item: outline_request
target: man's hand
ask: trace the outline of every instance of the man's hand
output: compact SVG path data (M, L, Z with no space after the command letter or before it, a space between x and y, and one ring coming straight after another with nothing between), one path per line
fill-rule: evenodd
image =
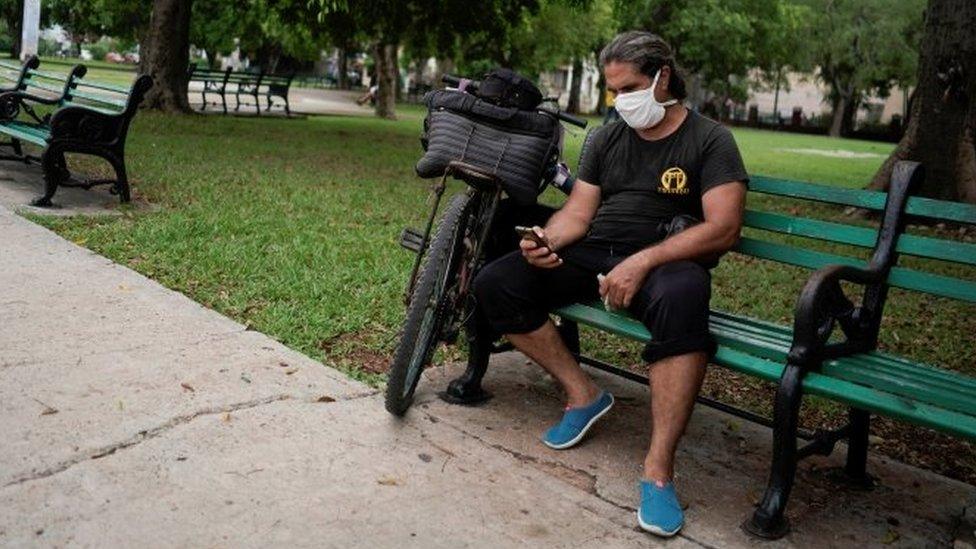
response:
M523 257L532 265L541 268L553 268L557 267L563 263L562 259L550 249L550 245L540 245L532 239L528 237L523 237L520 242L520 246ZM542 241L548 243L544 229L537 226L532 226L533 231L540 237Z
M646 259L638 253L629 257L614 268L600 281L599 293L604 302L609 304L611 308L625 310L630 306L633 298L639 290L651 269L648 265Z

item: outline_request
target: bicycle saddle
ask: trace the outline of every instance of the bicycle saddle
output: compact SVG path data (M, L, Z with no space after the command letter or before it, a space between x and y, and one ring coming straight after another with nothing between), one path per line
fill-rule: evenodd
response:
M492 189L500 183L496 176L479 171L479 169L469 164L459 161L451 161L448 165L447 172L456 178L464 181L473 187L480 190L487 190Z

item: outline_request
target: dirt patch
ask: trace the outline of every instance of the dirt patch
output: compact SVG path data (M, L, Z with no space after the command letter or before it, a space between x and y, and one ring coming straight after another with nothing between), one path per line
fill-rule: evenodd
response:
M320 342L318 346L325 354L326 359L344 365L373 374L382 374L387 372L390 366L391 357L389 353L377 349L378 345L368 334L352 332L340 335Z

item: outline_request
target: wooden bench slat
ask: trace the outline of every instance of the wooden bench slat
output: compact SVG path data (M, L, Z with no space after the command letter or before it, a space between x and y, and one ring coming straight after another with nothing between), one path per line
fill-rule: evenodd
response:
M876 191L853 189L781 179L758 175L750 178L749 190L765 194L810 200L827 203L880 211L884 209L887 193ZM906 213L939 220L952 221L969 224L976 224L976 205L931 199L922 197L909 197L905 209Z
M83 80L78 80L78 86L82 87L90 88L122 94L128 95L130 93L130 89L126 87L113 85L111 84L95 82Z
M30 77L39 77L50 80L56 81L62 83L66 83L69 77L69 74L53 73L34 69L27 70Z
M746 210L744 217L744 226L762 229L785 234L801 236L828 241L854 245L862 247L873 248L877 239L877 231L865 228L801 217L792 217L774 213L750 210Z
M836 264L848 265L863 268L866 262L856 258L790 246L756 239L749 237L742 237L733 251L760 258L812 269L818 269L827 265Z
M928 383L942 387L950 391L963 391L967 394L976 395L976 378L961 376L938 368L909 361L897 356L891 355L878 351L843 358L829 363L846 365L851 364L858 368L866 368L903 377L915 378L920 377L925 378ZM744 337L739 339L749 338L769 341L778 346L784 358L792 342L793 337L792 330L787 327L717 311L711 311L710 324L714 329L722 329L728 332L735 332Z
M833 377L884 390L890 393L976 416L976 388L969 378L922 365L912 364L910 368L896 368L886 367L873 352L829 361L824 364L822 371ZM783 340L771 335L760 336L725 326L715 324L713 319L711 330L721 345L785 364L792 338Z
M126 102L104 97L74 90L69 94L72 100L78 98L106 105L111 105L119 108L120 109L124 109L126 105Z
M836 379L816 372L811 372L804 378L803 387L806 392L827 397L833 400L888 416L953 434L971 440L976 440L976 417L907 399L843 380ZM774 382L778 381L783 369L783 365L728 348L720 348L715 357L715 362L733 370Z
M743 236L734 250L744 254L811 269L818 269L826 265L835 264L848 265L863 268L866 262L852 257L793 247L786 245L759 240ZM976 282L968 281L900 267L892 267L887 282L893 286L969 302L976 303Z
M900 267L893 267L888 278L888 283L893 286L958 300L976 303L976 282L969 281Z
M874 210L883 210L887 195L881 192L845 188L769 177L760 175L751 177L749 183L749 190L765 194L810 200L826 203L850 206Z
M55 87L48 84L43 83L31 80L25 80L24 84L26 89L33 88L37 88L53 94L61 95L63 91L63 87Z
M786 234L870 248L874 248L877 238L877 230L801 217L792 217L774 213L746 210L744 220L746 226ZM971 265L976 265L976 244L907 234L902 234L899 239L897 251L904 254Z
M45 146L50 135L47 131L19 122L0 124L0 133L4 133L14 138L40 146Z
M907 202L905 211L909 214L940 220L952 221L969 224L976 224L976 205L959 202L944 201L921 197L910 197Z

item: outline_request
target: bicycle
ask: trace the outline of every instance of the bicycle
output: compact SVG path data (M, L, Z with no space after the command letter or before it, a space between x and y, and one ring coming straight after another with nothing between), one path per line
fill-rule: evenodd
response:
M403 415L412 403L414 393L424 368L429 365L438 343L454 344L462 329L466 329L469 348L469 366L464 375L453 381L441 397L453 403L474 404L491 398L479 385L491 353L503 350L490 341L486 342L472 322L474 304L469 293L471 283L484 261L484 246L490 234L502 193L502 183L497 178L463 162L452 162L433 188L434 201L424 232L406 227L401 235L401 245L417 254L405 293L407 312L388 377L385 404L387 411L398 416ZM452 197L440 219L436 232L431 236L437 211L450 176L463 181L469 186L466 191ZM561 121L583 128L587 125L586 121L559 111L558 107L553 110L537 107L538 112L547 114ZM443 82L453 87L477 92L478 82L444 75ZM552 102L551 97L542 103Z

